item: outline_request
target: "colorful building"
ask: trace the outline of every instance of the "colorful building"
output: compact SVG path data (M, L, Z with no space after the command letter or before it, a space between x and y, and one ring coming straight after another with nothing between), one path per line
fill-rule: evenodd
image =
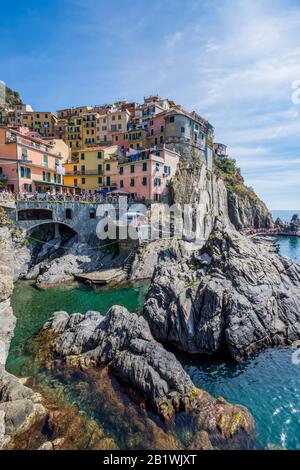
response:
M73 186L81 190L92 191L99 190L104 188L113 189L117 188L118 164L118 146L97 147L90 147L84 148L78 151L73 151L71 160L64 164L65 172L64 181L66 185Z
M139 198L147 200L159 200L168 195L170 180L175 174L180 158L179 154L164 147L158 151L152 149L141 151L137 153L132 153L119 162L118 189L131 194Z
M32 193L37 192L56 191L61 192L68 189L63 183L63 169L62 165L63 157L61 153L55 152L53 143L42 140L19 132L8 128L0 128L0 173L2 180L5 180L5 187L11 191Z
M92 107L88 106L80 106L78 107L73 107L61 109L57 111L57 115L58 119L67 119L71 118L75 116L79 117L85 114L91 110L92 110Z
M68 121L66 128L66 141L70 148L73 149L79 149L83 147L82 139L83 133L82 122L83 124L83 118L74 116L73 118L69 118Z
M27 127L32 130L36 131L40 136L47 137L55 137L55 126L57 122L57 117L53 113L49 112L33 111L35 112L27 112L20 115L21 125Z
M148 141L148 145L150 148L156 146L164 144L165 138L165 117L168 111L163 111L155 116L150 120L148 122L147 127Z
M96 112L89 112L82 115L82 146L84 147L91 146L95 147L97 142L97 125L100 115Z
M129 129L124 133L117 134L113 135L112 145L118 145L122 150L127 151L130 149L134 149L138 150L147 148L147 132L145 129L139 128L136 129L134 125L129 124L128 127Z

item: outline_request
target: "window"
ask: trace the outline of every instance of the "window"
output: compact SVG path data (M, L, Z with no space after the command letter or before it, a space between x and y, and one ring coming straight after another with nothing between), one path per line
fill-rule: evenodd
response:
M81 158L80 156L81 160L85 160L85 154L83 153L81 153Z
M48 118L48 114L45 114L45 118L47 119Z
M26 148L22 148L22 160L27 160L27 149Z
M121 120L121 115L118 115L118 120Z
M73 173L76 174L77 174L77 166L73 166Z
M143 177L142 181L142 185L145 186L147 185L147 177Z
M85 178L81 178L81 183L84 185L86 183L86 179Z
M102 178L103 177L98 177L98 184L102 185L102 180L103 182Z
M24 189L26 192L30 192L31 194L32 190L32 185L30 184L26 184L28 183L24 184Z
M45 155L43 157L43 166L48 167L48 157L49 156Z
M115 121L115 116L112 116L112 121Z
M24 178L31 178L31 169L29 168L21 167L21 177Z
M154 134L154 129L152 128L150 132L151 136L155 135Z
M85 174L85 165L81 165L81 173L84 174Z
M165 165L164 168L164 173L166 174L170 174L171 173L171 169L170 166Z
M135 179L133 178L131 178L130 182L130 186L133 187L135 186Z
M142 165L142 171L147 171L147 162L143 162Z
M74 187L77 187L78 185L78 181L76 177L74 180Z
M181 127L180 130L181 133L185 133L185 127Z
M111 131L116 131L117 130L117 126L114 124L112 124L111 127Z
M69 208L68 207L65 211L65 218L68 219L72 219L72 210ZM74 179L74 186L77 186L77 180L75 180ZM75 182L75 181L76 181L76 185Z
M100 160L102 157L102 153L103 152L99 151L97 156Z
M123 188L124 186L124 181L122 180L120 180L120 188Z
M124 173L124 167L120 167L119 170L119 172L122 176Z
M160 143L163 143L164 141L164 140L163 136L160 136Z
M156 172L160 170L160 163L157 162L155 168L155 170Z
M155 178L154 181L154 186L161 186L161 179L159 178Z
M158 141L156 136L155 138L155 142L154 140L155 145L157 145Z
M175 121L175 117L174 116L170 116L169 118L169 122L172 123Z
M110 165L108 162L106 165L106 171L110 171Z
M90 219L95 219L96 215L96 210L94 209L90 209L89 215L90 213Z
M164 132L164 127L165 126L161 125L160 130L162 132Z
M121 130L122 129L122 125L120 124L118 124L118 129Z
M118 141L118 135L115 136L115 141Z
M133 173L135 172L135 165L131 165L130 168L130 172Z
M102 174L102 164L98 164L98 175L101 174Z
M107 176L106 179L106 185L109 186L110 186L111 183L110 176Z

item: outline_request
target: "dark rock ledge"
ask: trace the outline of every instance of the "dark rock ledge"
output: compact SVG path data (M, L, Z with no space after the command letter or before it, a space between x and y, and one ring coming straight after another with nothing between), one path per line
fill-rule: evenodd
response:
M229 355L236 360L240 360L267 347L291 344L300 337L300 266L289 259L271 252L263 244L259 244L217 221L214 229L205 245L198 251L187 257L158 266L155 270L144 306L144 315L156 340L166 344L170 344L189 353L215 354L220 353Z
M104 317L97 312L88 312L84 315L77 313L69 316L66 312L56 312L44 326L39 335L42 343L44 334L46 348L50 349L53 360L58 357L65 360L67 364L84 369L94 366L108 366L109 370L123 382L139 392L144 398L146 403L168 423L172 422L175 414L179 412L187 412L196 424L196 434L199 433L199 443L194 445L202 448L204 432L206 441L210 443L209 447L252 447L254 440L254 426L253 419L247 410L241 406L228 404L223 398L215 399L208 393L195 387L177 359L153 338L147 321L142 317L127 311L124 307L113 306Z

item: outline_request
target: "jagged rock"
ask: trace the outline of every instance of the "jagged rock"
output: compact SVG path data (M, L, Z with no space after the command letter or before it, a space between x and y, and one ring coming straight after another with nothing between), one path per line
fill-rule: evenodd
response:
M157 267L144 306L144 316L148 322L154 337L159 341L170 344L190 353L216 353L222 351L228 351L231 357L238 360L266 347L283 344L289 344L300 337L300 266L287 258L271 253L236 231L218 222L214 231L197 256L192 256L189 262L181 260Z
M191 165L182 164L178 169L176 175L171 182L171 202L182 206L186 204L191 208L198 209L198 214L193 217L194 230L198 240L206 240L211 232L216 217L221 217L224 221L229 223L227 201L227 192L223 180L217 177L215 173L208 171L205 163L200 161Z
M278 227L280 229L284 229L286 227L286 223L281 220L283 219L277 218L274 223L275 227Z
M143 393L155 408L159 409L167 404L172 407L172 403L183 404L186 397L190 395L195 387L173 354L168 352L158 343L153 339L148 325L144 318L128 312L124 307L115 306L110 309L105 317L96 312L87 312L86 316L79 314L74 314L70 316L64 312L58 312L45 324L44 329L58 334L52 346L55 353L69 358L67 362L87 366L91 364L108 365L118 377L136 389Z
M141 246L138 249L133 262L131 270L131 280L146 279L150 279L152 276L156 266L162 263L167 263L171 260L175 260L179 258L188 257L193 250L199 249L199 245L195 245L192 243L186 242L182 240L170 239L162 239L160 240L156 240Z
M272 216L268 210L267 206L257 197L253 198L245 196L246 195L240 196L239 194L228 191L228 214L231 222L237 230L252 228L258 229L259 228L269 228L273 226Z
M240 434L247 436L246 440L250 446L254 427L253 420L247 411L242 407L230 405L224 400L215 399L205 391L196 388L174 355L164 349L162 345L155 341L144 318L128 312L124 307L115 306L110 309L105 317L101 316L98 312L87 312L85 316L77 313L70 316L64 312L56 312L44 326L41 335L46 334L45 343L50 347L54 354L65 358L68 365L86 368L92 365L99 366L107 366L123 382L129 385L146 399L164 419L170 420L177 411L184 410L191 414L198 431L205 430L215 439L224 446L226 441L234 436L238 439Z
M52 442L51 441L47 441L41 445L37 450L42 451L50 451L54 449L54 446Z
M74 280L74 274L79 274L83 272L83 269L81 268L81 264L90 262L90 259L85 256L77 256L70 254L55 259L51 262L44 265L41 272L38 276L36 282L37 287L45 287L49 285L53 285Z
M40 417L45 415L46 411L44 407L41 403L42 399L40 395L34 392L29 388L22 384L19 379L5 371L3 367L0 370L0 414L4 420L5 437L13 437L29 429L35 420Z
M13 287L14 263L14 259L13 246L10 231L7 227L0 227L0 365L5 364L16 321L10 303L10 297L12 293Z

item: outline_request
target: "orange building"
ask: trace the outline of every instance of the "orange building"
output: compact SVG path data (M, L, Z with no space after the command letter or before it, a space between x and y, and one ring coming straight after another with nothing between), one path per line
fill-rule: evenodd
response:
M16 192L42 192L52 191L61 192L67 188L63 183L63 169L62 165L64 158L61 152L56 152L52 142L48 142L32 136L23 134L15 130L7 128L0 128L0 179L7 189Z

